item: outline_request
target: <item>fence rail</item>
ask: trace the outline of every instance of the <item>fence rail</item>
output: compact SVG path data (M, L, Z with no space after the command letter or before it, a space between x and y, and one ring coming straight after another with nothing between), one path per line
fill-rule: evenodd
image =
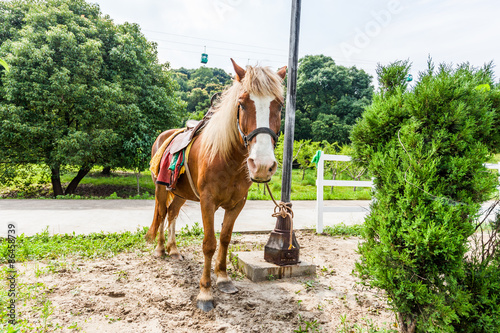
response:
M316 233L323 233L323 214L326 212L366 212L366 208L353 206L354 207L332 207L324 206L324 195L323 193L324 187L329 186L369 187L374 188L373 181L338 180L324 180L324 161L337 161L350 162L352 157L345 155L334 155L321 153L317 166L317 178L316 182L317 190L316 215ZM485 163L485 168L498 170L499 174L498 181L499 179L499 184L497 187L500 193L500 164Z
M317 166L317 178L316 182L317 190L316 215L316 229L317 233L323 233L323 213L328 212L366 212L365 207L328 207L323 205L324 198L323 193L324 186L334 186L339 187L343 186L356 187L373 187L373 181L338 180L324 180L324 161L340 161L347 162L351 161L351 157L346 155L334 155L321 153Z

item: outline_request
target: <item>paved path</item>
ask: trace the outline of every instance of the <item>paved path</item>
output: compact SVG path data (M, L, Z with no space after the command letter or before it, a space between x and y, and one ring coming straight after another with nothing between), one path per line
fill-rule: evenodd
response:
M63 234L68 233L85 234L102 231L107 232L136 231L138 227L150 226L154 210L154 200L32 200L2 199L0 203L0 237L6 237L8 223L15 222L17 226L17 234L33 235L39 233L47 228L50 234ZM245 207L235 223L234 232L268 232L274 229L276 219L271 216L275 205L270 201L248 201ZM357 209L359 212L324 213L324 226L342 223L349 225L363 223L364 219L368 212L370 201L356 200L358 201L337 200L324 202L326 206L349 207ZM316 201L293 201L294 217L294 229L315 228L315 209ZM188 201L183 207L177 221L176 229L178 230L187 225L191 226L197 222L201 225L202 221L200 208L198 203ZM216 212L215 221L216 231L220 231L224 210L220 209ZM483 212L492 203L487 201L483 206Z
M7 224L14 221L17 225L17 234L33 235L42 231L47 227L50 234L62 234L66 233L87 234L93 232L101 232L135 231L137 227L150 226L154 210L154 200L31 200L4 199L0 201L0 237L5 237L7 233ZM251 231L268 232L274 229L276 219L271 216L275 205L270 201L248 201L246 205L235 224L234 231L239 232L247 232ZM342 222L346 224L357 224L362 223L368 211L370 201L339 201L325 201L325 205L348 207L356 206L365 208L367 212L345 213L325 213L324 218L325 225L338 224ZM293 201L294 217L294 229L315 228L315 201ZM178 230L186 225L190 226L197 222L202 224L201 213L199 204L195 202L187 202L180 213L176 228ZM220 208L216 213L216 230L220 231L224 210Z

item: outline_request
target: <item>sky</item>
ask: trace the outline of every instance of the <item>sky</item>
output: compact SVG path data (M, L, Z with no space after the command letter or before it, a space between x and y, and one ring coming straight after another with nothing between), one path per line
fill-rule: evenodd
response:
M397 60L409 60L412 64L411 72L414 77L427 68L427 61L430 56L435 64L446 63L456 65L467 61L478 68L491 61L496 64L495 71L496 82L500 79L500 20L500 1L483 0L303 0L302 4L299 41L299 56L323 54L331 57L340 65L363 69L375 78L375 70L378 63L384 65ZM291 11L291 0L143 0L88 0L100 5L103 14L107 14L117 23L130 22L139 24L148 39L158 44L158 55L160 62L169 62L172 68L198 68L201 64L201 54L206 51L208 55L208 67L222 68L230 73L234 72L230 61L231 57L241 66L260 64L277 68L288 64L288 57Z

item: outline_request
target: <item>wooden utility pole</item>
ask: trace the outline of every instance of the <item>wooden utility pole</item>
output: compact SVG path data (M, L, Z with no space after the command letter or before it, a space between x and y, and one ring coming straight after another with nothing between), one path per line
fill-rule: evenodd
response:
M298 61L298 50L300 23L301 0L292 0L290 39L287 82L285 130L283 161L282 183L281 202L284 203L291 214L291 204L290 200L291 192L292 168L294 133L296 102L296 88ZM289 213L287 216L278 216L275 229L271 234L264 251L264 260L280 265L290 265L299 263L299 246L292 229L292 218Z

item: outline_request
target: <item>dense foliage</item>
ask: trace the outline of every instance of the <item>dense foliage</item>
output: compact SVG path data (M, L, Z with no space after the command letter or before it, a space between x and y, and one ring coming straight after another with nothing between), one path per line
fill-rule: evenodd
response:
M158 63L155 44L148 42L135 24L115 25L109 17L102 15L97 5L88 3L83 0L14 0L0 3L0 57L6 60L10 66L10 72L1 74L0 95L0 155L3 167L29 163L39 163L47 165L50 171L54 195L71 194L81 180L95 164L128 167L142 167L147 161L151 144L159 131L178 126L183 103L174 96L176 85L167 72L167 66ZM60 179L61 169L68 165L78 166L80 171L64 191Z
M210 100L213 94L223 91L225 87L232 82L231 76L221 69L204 67L200 67L196 69L187 69L183 68L172 70L173 76L181 88L177 95L187 103L187 113L185 116L186 119L201 119L210 106Z
M384 86L353 130L354 158L374 176L376 188L370 214L365 221L365 241L358 247L362 257L356 268L359 276L368 284L385 290L393 309L397 311L401 332L453 332L455 326L465 327L465 331L476 331L467 329L477 315L474 311L483 311L482 318L492 318L496 315L492 308L476 306L474 298L486 297L499 288L498 279L494 288L483 290L476 285L480 280L470 283L470 263L464 258L468 249L468 239L474 231L474 222L482 202L491 198L497 184L496 176L486 170L483 165L489 158L492 151L499 149L497 109L492 103L497 92L493 88L491 65L479 70L464 64L455 69L442 64L436 70L429 61L429 69L421 75L412 90L407 91L401 79L384 77L384 81L392 84ZM403 78L407 73L388 68L378 73L390 76L395 73ZM485 269L476 276L481 279L490 274ZM409 69L399 62L392 65ZM495 328L489 331L499 331L498 319ZM481 291L481 296L477 295L474 289ZM484 305L493 305L485 301Z
M295 134L295 139L313 139L319 141L325 140L331 143L336 142L340 144L346 144L350 142L349 137L352 127L365 109L371 102L373 91L373 87L371 83L371 76L364 71L353 67L349 68L335 64L333 58L322 55L309 55L300 59L297 77L297 104Z

